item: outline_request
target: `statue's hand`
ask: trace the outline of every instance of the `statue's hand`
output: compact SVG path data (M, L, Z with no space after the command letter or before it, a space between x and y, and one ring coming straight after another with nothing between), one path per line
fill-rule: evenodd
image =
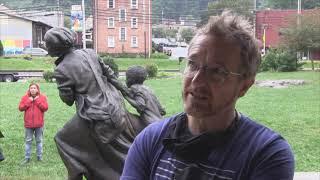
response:
M162 116L166 115L166 111L163 109L161 109L160 113Z
M75 98L74 93L72 89L67 87L63 87L65 88L59 88L59 95L62 101L68 105L71 106L73 105Z

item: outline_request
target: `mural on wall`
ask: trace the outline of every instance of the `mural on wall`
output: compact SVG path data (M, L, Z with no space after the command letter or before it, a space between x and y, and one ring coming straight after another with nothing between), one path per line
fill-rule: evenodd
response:
M4 50L4 54L7 55L22 54L23 49L29 47L31 47L31 40L13 40L3 39L5 40L1 40L3 45Z

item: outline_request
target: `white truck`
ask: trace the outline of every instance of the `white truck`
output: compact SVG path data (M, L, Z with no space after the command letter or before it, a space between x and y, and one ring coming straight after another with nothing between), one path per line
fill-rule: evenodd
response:
M19 80L20 79L34 77L43 77L43 70L0 70L0 82L14 82Z

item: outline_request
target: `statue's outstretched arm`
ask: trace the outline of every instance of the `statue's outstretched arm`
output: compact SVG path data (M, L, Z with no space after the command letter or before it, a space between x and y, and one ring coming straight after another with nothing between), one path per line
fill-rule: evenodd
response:
M59 91L59 95L61 100L65 103L70 106L72 106L75 100L74 90L74 82L69 78L68 77L62 70L58 69L56 69L54 73L54 78L56 79L57 87Z
M145 100L142 95L143 94L138 93L134 94L133 93L129 93L129 96L124 96L127 101L137 110L139 114L143 114L141 113L145 112L146 108L146 104Z
M119 90L123 95L124 96L129 96L129 91L127 87L121 83L115 75L113 70L112 70L108 64L107 66L99 56L98 59L100 66L101 66L103 75L107 77L108 81L109 82Z

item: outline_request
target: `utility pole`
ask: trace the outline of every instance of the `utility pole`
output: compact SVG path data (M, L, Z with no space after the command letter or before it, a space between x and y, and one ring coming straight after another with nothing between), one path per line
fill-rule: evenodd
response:
M161 24L163 24L163 7L162 9L162 13L161 20Z
M301 11L301 0L298 0L298 4L297 15L297 25L300 26L300 23L301 19L300 21Z
M83 18L83 22L82 27L83 25L82 32L82 37L83 49L86 49L86 29L85 14L85 5L84 0L82 0L82 10Z
M266 53L266 26L263 26L263 42L264 56Z
M143 25L144 39L144 50L145 60L147 56L146 47L146 27L145 27L147 23L146 20L146 16L145 18L146 14L145 5L146 7L145 2L145 0L143 0L142 4L143 2L143 14L142 12L143 20Z
M57 0L57 7L58 5L57 14L57 26L60 27L61 27L60 24L60 2L59 1L61 0Z
M263 55L267 54L266 53L266 30L268 26L268 24L262 24L263 36L262 35L263 45Z
M301 0L298 0L297 16L297 27L300 28L301 20ZM300 59L301 53L299 52L297 52L297 59ZM296 68L298 65L297 66L298 62L296 61Z
M149 39L148 37L149 45L149 49L148 58L152 57L151 56L152 48L152 43L151 30L152 32L151 27L151 23L152 25L151 18L151 0L149 0L149 10L148 8L149 12L148 10L149 18L149 24L148 22L149 30L148 28L149 34Z
M256 9L257 11L256 6L256 0L254 0L254 4L253 17L253 28L254 32L252 33L254 33L254 37L256 37Z
M93 34L94 32L93 43L94 43L93 48L94 48L96 53L98 53L98 42L97 44L98 40L97 41L98 37L98 22L97 24L98 18L97 5L97 3L98 5L97 0L93 0L94 6L93 10L94 14L93 19Z

